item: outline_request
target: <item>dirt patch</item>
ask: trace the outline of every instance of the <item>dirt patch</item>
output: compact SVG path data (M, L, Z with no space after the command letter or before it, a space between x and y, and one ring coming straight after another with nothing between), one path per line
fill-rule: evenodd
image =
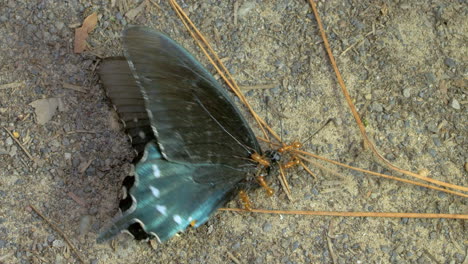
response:
M141 4L118 0L104 1L33 2L8 1L0 7L0 52L1 64L0 85L17 82L22 84L0 90L0 126L19 133L19 140L37 161L32 161L2 128L0 132L0 263L73 263L77 262L61 237L26 208L32 203L64 231L90 263L232 263L231 254L243 263L332 263L327 233L333 234L330 241L339 263L409 263L466 263L466 221L447 220L343 218L242 214L219 212L200 228L191 230L153 249L147 243L137 242L124 235L119 236L113 245L95 243L97 233L116 213L120 182L127 175L133 154L126 137L116 124L112 110L94 71L101 57L121 54L120 32L126 24L145 25L164 32L191 51L204 65L208 65L167 3L162 0L158 8L150 3L129 21L125 14ZM468 23L465 5L458 1L433 1L430 5L415 1L385 4L372 1L321 1L318 6L337 61L360 113L367 123L370 135L385 157L399 166L415 171L427 167L431 178L466 186L467 138L466 42ZM244 0L235 4L230 1L200 1L182 6L208 38L241 86L273 84L275 88L245 92L254 108L287 141L304 140L329 118L336 118L336 124L325 129L303 147L308 151L352 165L386 173L363 148L353 120L344 103L323 48L311 10L305 1L281 1L263 2ZM274 177L268 179L278 195L268 199L262 190L249 193L256 207L263 208L311 210L450 213L467 213L466 199L348 171L340 171L340 177L312 167L319 176L317 182L300 169L288 173L295 200L289 203ZM74 30L92 12L98 13L98 24L88 39L89 52L79 55L73 53ZM46 124L38 125L31 101L58 97L64 103ZM234 200L229 206L238 206Z

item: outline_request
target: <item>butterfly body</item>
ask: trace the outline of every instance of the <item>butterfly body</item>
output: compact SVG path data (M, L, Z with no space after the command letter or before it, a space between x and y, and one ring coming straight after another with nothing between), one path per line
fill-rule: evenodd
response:
M124 123L133 145L138 154L135 163L135 178L124 183L127 191L120 205L122 213L107 230L100 235L98 240L103 241L112 237L123 230L128 230L136 239L157 238L161 243L191 225L197 227L203 224L221 206L230 200L247 178L255 173L257 165L248 158L254 153L261 154L261 149L252 131L226 92L210 73L184 49L168 37L158 32L142 27L130 27L124 31L124 43L125 57L105 61L101 66L100 75L107 93Z

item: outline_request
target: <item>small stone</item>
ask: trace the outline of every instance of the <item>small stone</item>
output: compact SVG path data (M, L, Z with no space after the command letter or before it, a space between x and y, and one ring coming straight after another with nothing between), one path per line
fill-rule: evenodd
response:
M70 160L71 158L71 153L65 153L64 156L66 160Z
M293 242L292 249L291 247L292 251L293 251L297 249L298 247L299 249L300 243L298 241L294 241L296 242Z
M455 68L456 66L456 62L451 58L445 58L444 63L450 68Z
M424 74L427 82L430 84L434 83L436 82L436 78L435 74L431 72L428 72Z
M241 245L240 242L236 242L232 247L233 250L235 250L239 249Z
M405 98L409 98L411 96L410 89L409 88L405 88L403 91L403 95Z
M18 146L12 146L10 150L9 155L12 157L16 156L18 148L16 147Z
M427 128L430 132L434 133L438 133L439 131L439 129L436 122L434 121L432 121L428 123Z
M53 243L55 239L54 235L49 235L47 238L47 242L49 243Z
M317 196L318 195L320 194L318 190L314 187L311 191L313 195Z
M460 105L457 99L454 98L451 103L451 107L457 110L461 109L460 108Z
M89 215L85 215L81 217L79 227L79 232L82 236L83 235L89 232L91 225L91 217Z
M372 99L372 95L370 94L366 94L365 97L366 100L371 100Z
M66 246L65 245L65 244L62 240L56 239L58 240L54 240L52 243L52 246L57 248L62 247Z
M60 21L56 21L55 24L56 29L59 31L63 29L64 25L64 23Z
M372 104L371 109L373 111L378 112L382 112L383 110L383 106L380 104L375 102L375 103Z
M437 147L441 147L442 145L442 144L438 136L434 136L433 139L434 145Z
M381 248L381 251L386 253L390 251L390 248L387 246L382 245L380 248Z
M266 232L270 232L272 229L272 224L270 222L266 222L263 226L263 231Z
M7 146L11 146L13 143L13 141L11 137L8 137L5 142Z

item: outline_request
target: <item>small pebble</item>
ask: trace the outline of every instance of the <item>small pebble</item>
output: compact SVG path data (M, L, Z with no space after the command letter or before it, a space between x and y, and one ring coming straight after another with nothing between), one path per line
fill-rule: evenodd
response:
M16 156L18 148L16 147L18 146L12 146L10 150L9 155L12 157Z
M378 103L374 103L373 105L372 103L371 110L377 112L382 112L383 110L383 109L382 105Z
M447 197L447 194L444 192L439 192L438 195L439 198L443 198L442 199Z
M56 239L58 240L54 240L52 243L52 246L56 248L63 247L65 246L65 244L62 240Z
M424 74L427 82L430 84L434 83L436 82L436 78L435 74L431 72L428 72Z
M59 31L63 29L64 25L64 23L60 21L56 21L55 24L56 29Z
M55 238L54 235L49 235L47 238L47 242L50 243L54 242Z
M389 252L390 250L391 249L387 246L382 246L380 247L382 252Z
M454 98L451 103L451 107L457 110L461 109L460 108L460 105L457 99Z
M410 89L409 88L405 88L403 91L403 95L405 98L409 98L411 96Z
M7 146L9 146L13 144L13 141L11 137L8 137L5 142Z
M441 141L438 136L434 136L433 139L434 145L437 147L441 147L442 145Z
M437 133L439 132L439 129L436 122L434 121L432 121L428 123L427 128L430 132Z
M233 250L235 250L239 249L241 245L240 242L236 242L232 247Z
M270 222L266 222L263 226L263 231L266 232L270 232L272 229L272 224Z
M446 58L444 61L445 64L450 68L455 68L456 66L456 62L451 58Z

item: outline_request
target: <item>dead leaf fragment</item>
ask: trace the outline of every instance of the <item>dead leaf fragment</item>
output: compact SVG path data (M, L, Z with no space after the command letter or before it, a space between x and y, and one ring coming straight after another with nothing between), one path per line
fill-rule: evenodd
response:
M38 124L42 125L50 121L56 112L59 105L59 98L48 98L46 99L40 99L32 102L28 105L31 105L35 110L36 115Z
M86 40L88 36L89 33L94 29L97 24L97 15L96 13L92 13L92 14L85 18L81 27L75 29L75 33L74 50L75 53L81 53L85 50L86 46Z
M133 20L137 15L143 11L146 6L147 2L148 1L144 0L139 6L135 8L128 11L125 15L129 20Z

